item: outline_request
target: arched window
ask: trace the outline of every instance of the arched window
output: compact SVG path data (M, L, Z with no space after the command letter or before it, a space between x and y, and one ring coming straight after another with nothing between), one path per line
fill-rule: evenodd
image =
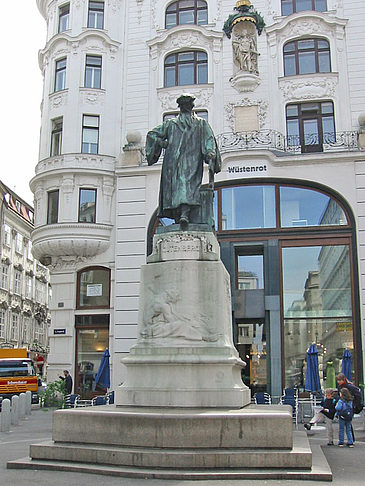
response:
M166 9L165 23L166 29L168 29L178 25L190 24L203 25L207 24L208 20L208 11L206 2L202 0L179 0L172 3Z
M327 0L281 0L282 15L287 16L297 12L306 11L306 10L319 11L323 12L327 10Z
M207 53L200 51L186 51L168 55L165 59L164 68L164 86L166 87L199 84L204 84L208 82L208 62Z
M96 308L109 308L110 304L110 269L96 266L86 268L78 272L77 277L77 300L76 305L77 309Z
M330 52L329 42L324 39L313 39L302 39L289 42L284 45L283 56L284 54L284 75L286 76L319 73L326 73L331 71Z

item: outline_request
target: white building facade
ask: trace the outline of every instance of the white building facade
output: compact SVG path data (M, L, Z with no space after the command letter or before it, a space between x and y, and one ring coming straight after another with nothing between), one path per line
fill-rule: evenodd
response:
M306 349L314 342L318 347L322 385L330 385L334 373L340 371L343 352L348 348L352 355L353 379L363 382L363 337L365 196L364 99L365 62L361 37L365 6L360 1L314 0L258 0L252 4L244 0L235 5L227 0L130 1L36 0L48 27L47 41L38 58L44 77L44 88L39 162L31 186L35 196L35 229L32 237L34 255L50 268L53 293L48 376L51 381L66 367L75 378L75 392L88 396L96 390L92 382L106 346L111 352L113 390L124 380L124 367L119 363L136 341L137 331L140 266L146 262L156 224L168 224L156 218L161 164L147 167L142 149L147 131L177 113L176 98L183 92L194 94L197 114L207 118L217 137L223 160L222 171L216 176L216 228L222 259L232 278L233 338L242 358L248 363L243 379L254 391L265 390L279 396L283 387L293 386L304 387Z

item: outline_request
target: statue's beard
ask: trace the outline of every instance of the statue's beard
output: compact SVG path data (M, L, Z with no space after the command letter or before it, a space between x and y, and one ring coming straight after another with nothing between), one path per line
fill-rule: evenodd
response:
M192 128L193 124L193 122L194 114L190 113L181 113L179 116L179 121L185 130L187 128Z

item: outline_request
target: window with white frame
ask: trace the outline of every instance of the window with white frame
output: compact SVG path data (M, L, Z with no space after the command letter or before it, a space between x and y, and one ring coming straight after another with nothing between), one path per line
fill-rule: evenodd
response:
M5 339L5 335L6 317L6 311L3 309L1 309L0 312L0 337L1 339Z
M15 294L21 295L22 281L22 274L19 270L15 269L14 272L14 285L13 289Z
M82 153L96 154L98 153L99 133L99 116L91 115L83 115L82 138Z
M1 281L1 288L8 290L9 288L9 265L5 264L2 264Z
M66 57L56 61L55 66L55 75L54 92L60 91L65 89L66 85L66 61L67 61Z
M19 315L16 313L12 313L11 328L11 337L10 335L11 340L18 340L19 326Z
M65 31L69 29L70 11L70 4L68 3L59 7L59 17L58 32L60 33Z
M43 304L45 304L46 292L46 284L38 280L36 280L35 300L40 303Z
M85 68L85 77L84 86L87 88L92 88L101 89L101 78L102 64L102 60L101 56L86 55Z
M4 225L4 232L3 241L4 245L8 246L9 248L11 245L11 229L9 225L5 224Z
M22 234L18 233L16 235L16 242L15 249L17 253L22 254L23 250L23 238Z
M32 252L32 242L30 241L28 242L27 253L27 259L31 261L35 260L34 259Z
M29 343L30 341L30 334L31 326L30 317L26 316L24 316L23 319L23 340L25 343Z
M89 0L88 19L88 28L103 29L104 27L104 1L95 1Z
M26 281L25 296L26 298L31 299L32 297L33 283L33 279L30 275L26 276Z
M42 322L37 324L36 325L34 331L34 339L39 343L44 343L44 338L45 334L44 323Z
M51 142L51 146L50 155L52 156L56 156L61 154L62 152L62 144L63 122L63 117L60 117L53 120L52 121Z

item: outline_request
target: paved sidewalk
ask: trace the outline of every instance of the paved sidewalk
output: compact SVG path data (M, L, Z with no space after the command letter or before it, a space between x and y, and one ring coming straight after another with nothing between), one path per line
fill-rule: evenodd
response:
M90 474L65 472L6 469L7 461L29 456L29 444L51 439L52 421L53 411L41 409L33 406L32 415L17 426L13 426L10 433L0 433L0 484L10 486L24 486L30 484L38 486L56 486L60 485L77 486L90 486L104 484L111 486L142 486L149 482L149 486L262 486L266 485L275 486L311 486L325 484L324 482L304 481L262 480L199 481L135 479L101 476ZM353 449L327 446L326 433L323 429L309 434L310 443L323 445L323 450L332 469L333 475L332 486L360 486L365 484L365 433L363 417L354 418L354 424L356 443ZM335 438L338 433L338 425L335 425ZM299 423L298 428L302 429L303 425Z

